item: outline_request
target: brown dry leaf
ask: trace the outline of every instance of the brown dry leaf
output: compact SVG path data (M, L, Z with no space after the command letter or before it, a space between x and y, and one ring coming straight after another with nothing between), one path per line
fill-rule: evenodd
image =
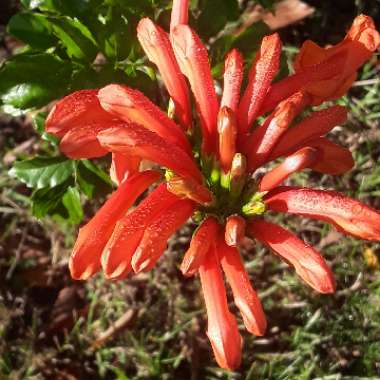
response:
M285 0L280 2L275 5L275 10L274 14L269 12L265 12L262 17L262 20L269 26L271 30L275 30L292 24L302 20L307 17L313 14L315 10L314 8L300 0Z
M60 290L57 298L53 306L51 316L50 315L51 321L47 330L48 334L54 334L61 331L65 329L71 329L75 323L74 312L79 316L85 316L88 311L88 304L81 308L77 308L81 302L81 297L77 286L69 286Z
M301 0L284 0L275 4L273 13L266 11L259 5L254 6L247 16L241 28L237 31L237 35L254 23L261 21L265 22L271 30L276 30L282 28L300 21L314 13L315 9Z

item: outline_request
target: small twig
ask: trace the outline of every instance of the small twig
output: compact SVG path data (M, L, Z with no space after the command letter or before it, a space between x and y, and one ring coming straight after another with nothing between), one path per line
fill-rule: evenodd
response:
M270 339L264 338L260 338L262 339L255 339L253 342L254 345L263 346L265 346L273 344L274 340L275 339L268 338Z
M378 78L374 78L372 79L362 80L354 82L352 85L352 87L367 86L367 85L380 84L380 79Z
M23 212L19 210L9 207L0 207L0 213L7 214L23 214Z
M354 283L348 288L342 290L338 292L337 293L338 296L347 295L351 294L353 292L357 291L362 286L362 282L363 274L364 273L360 272L357 277Z
M3 161L5 165L9 165L14 162L19 154L24 152L30 149L36 141L36 137L33 137L25 141L6 153L3 159Z
M299 301L301 302L296 302L284 304L281 306L287 309L297 309L306 307L309 304L305 301Z
M27 233L27 229L26 227L23 231L19 244L15 253L14 259L6 275L6 280L10 280L11 279L16 268L21 257L21 252Z
M92 349L96 349L103 345L103 344L113 336L118 333L129 325L136 313L134 309L130 309L126 312L118 319L106 330L100 334L96 340L93 343L91 347Z

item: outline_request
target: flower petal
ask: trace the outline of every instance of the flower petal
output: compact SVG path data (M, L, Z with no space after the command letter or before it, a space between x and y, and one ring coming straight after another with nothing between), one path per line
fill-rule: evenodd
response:
M243 78L243 58L237 49L231 50L226 57L224 67L224 77L223 75L224 84L223 93L221 101L221 107L229 107L235 114L237 111L237 109L240 98L240 94L241 86Z
M101 106L108 112L116 116L120 119L127 122L137 123L154 132L169 142L178 146L190 154L191 150L190 145L184 133L166 114L139 91L123 85L111 84L99 90L98 96Z
M102 147L97 139L97 135L101 130L105 128L105 124L97 122L89 123L83 126L76 127L66 132L61 141L59 146L62 153L68 157L74 159L94 158L106 155L108 151ZM117 124L117 121L112 123L107 123L108 127Z
M347 108L340 106L334 106L329 108L314 112L309 116L293 127L287 129L273 149L270 155L270 160L273 160L279 157L293 152L305 145L305 143L311 140L325 135L333 128L338 125L346 123L347 117Z
M206 218L195 232L191 240L189 249L186 252L182 262L180 268L184 276L192 276L198 270L210 248L212 242L216 240L219 226L217 221L214 217L210 216Z
M301 111L308 101L308 96L301 92L293 94L293 95L279 104L273 112L267 118L263 124L255 128L248 140L247 138L245 149L250 153L247 155L248 161L248 168L250 172L255 170L267 161L270 154L281 137L286 131L293 120Z
M126 155L118 153L112 153L112 161L110 171L110 176L113 182L119 185L126 179L131 175L138 172L141 161L141 159L137 157L131 156Z
M333 293L335 290L335 284L332 272L320 254L313 248L287 230L275 224L258 219L254 219L247 227L250 235L269 247L281 258L294 267L298 275L309 285L317 291L321 293Z
M167 191L165 184L160 184L157 188L150 193L136 208L118 221L105 249L102 258L102 266L106 277L113 279L120 278L121 275L126 275L131 268L131 260L141 240L147 225L160 213L179 200L175 195Z
M340 231L346 234L352 235L363 239L380 241L380 212L367 206L356 200L346 197L338 192L284 186L278 188L267 194L265 201L268 209L280 212L287 212L325 221L334 225Z
M144 171L146 172L137 173L124 182L111 196L90 221L81 228L70 258L69 265L71 276L75 279L86 279L93 275L100 267L100 257L107 242L111 235L117 221L123 216L136 200L146 189L149 186L160 178L160 173L153 171Z
M218 117L218 126L219 142L219 154L221 166L225 173L226 173L230 170L232 161L236 151L237 126L235 116L232 110L227 107L222 107L219 112Z
M306 67L301 71L283 79L273 84L267 94L258 115L259 116L273 109L278 103L306 87L308 84L332 78L340 73L347 57L347 53L343 51L337 53L328 59L319 63Z
M225 242L228 246L232 246L234 247L238 246L238 245L244 237L245 235L245 230L246 224L245 219L238 215L231 215L226 219L225 234Z
M248 275L245 269L238 250L237 248L227 246L222 235L219 241L219 243L217 248L223 270L226 276L227 280L231 287L234 298L234 302L240 311L246 328L251 333L260 336L264 335L267 325L265 315L260 301L255 291L252 286Z
M45 130L49 133L56 135L58 137L63 137L65 133L73 129L89 125L107 123L115 118L106 112L101 106L97 97L98 89L93 90L81 90L73 93L65 97L57 102L50 112L45 123Z
M215 151L217 114L219 107L218 101L215 90L206 48L201 41L198 35L187 25L178 25L171 32L172 45L180 68L183 73L188 79L197 104L203 135L203 148L209 153Z
M170 31L171 31L178 25L184 24L188 24L188 12L189 0L173 0L171 15L170 27Z
M356 77L356 71L370 58L380 45L380 36L376 29L373 21L370 17L363 15L359 15L355 20L350 30L343 41L334 46L323 49L311 41L305 41L296 58L294 65L296 72L302 72L309 66L320 62L324 62L332 56L338 53L345 53L346 57L345 61L337 75L328 80L311 83L305 88L309 94L313 95L313 104L319 104L323 101L340 98L351 86Z
M166 209L157 216L154 219L145 230L144 234L132 258L132 266L135 272L147 271L151 269L167 248L167 241L170 237L173 234L190 218L194 211L195 207L194 201L186 200L179 200Z
M276 75L279 68L282 45L279 35L276 33L269 36L264 37L260 48L253 63L249 73L249 82L239 105L238 117L239 131L242 133L246 133L249 129L258 115L258 113L264 101L269 88L272 81Z
M137 124L125 124L125 125L112 128L102 131L98 135L98 139L103 147L113 152L117 152L135 156L155 162L172 170L182 176L192 178L201 183L202 181L202 176L194 161L179 147L168 142L155 133Z
M200 278L207 311L208 323L207 335L211 343L216 360L220 367L231 370L236 368L240 365L241 359L241 355L242 339L239 333L236 320L228 309L226 293L217 255L213 246L206 255L205 259L199 269Z
M265 174L260 182L259 187L260 192L268 191L278 186L282 183L291 175L296 172L302 171L303 169L313 167L316 163L319 157L319 150L314 148L306 147L299 150L293 154L289 156L279 165Z
M150 61L157 65L165 85L169 93L175 104L175 112L183 129L187 129L191 127L191 110L189 94L186 82L177 62L168 36L166 32L147 18L143 18L139 23L137 29L137 36L142 46ZM173 11L178 8L178 13L182 13L180 7L186 7L186 15L188 6L177 1L177 4L173 4Z
M310 166L313 170L326 174L335 175L339 175L344 173L350 170L354 167L355 163L351 153L348 149L342 147L334 143L323 137L316 139L312 140L305 144L307 148L308 147L314 148L318 150L318 158L314 164Z
M209 205L213 200L213 195L211 191L207 189L204 185L198 183L190 178L185 178L175 175L167 180L167 189L174 194L180 198L187 198L192 200L202 205Z

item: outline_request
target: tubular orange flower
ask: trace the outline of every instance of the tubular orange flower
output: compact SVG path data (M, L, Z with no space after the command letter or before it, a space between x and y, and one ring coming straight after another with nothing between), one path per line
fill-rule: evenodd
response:
M167 190L165 185L161 184L131 212L119 220L116 225L112 235L109 240L102 256L102 265L105 275L110 278L118 278L127 274L126 269L131 269L131 260L133 255L141 240L147 226L155 216L179 200L180 199Z
M114 227L117 222L136 200L139 195L145 191L148 186L159 179L160 173L153 171L145 171L147 172L137 173L124 182L112 195L97 213L85 226L81 228L71 256L69 265L71 274L74 279L87 279L100 268L100 258L106 244L112 233Z
M248 159L248 166L249 170L253 171L266 162L266 161L272 150L278 141L285 132L293 120L302 110L307 103L308 97L302 92L298 92L282 102L276 108L267 118L264 123L255 129L248 140L249 150L247 153Z
M104 155L108 152L101 147L96 137L99 131L110 126L114 122L114 118L102 108L97 97L98 90L82 90L73 93L65 97L55 105L46 119L45 128L47 132L55 135L61 138L60 148L64 154L72 158L90 158L99 157Z
M267 324L265 316L259 299L251 284L247 273L242 262L237 248L228 246L222 237L219 241L217 249L220 257L222 268L225 273L232 290L235 304L239 309L243 319L245 327L253 334L260 336L264 335Z
M223 95L221 101L221 108L227 107L236 113L238 105L242 81L243 79L243 58L239 52L234 48L231 52L229 52L225 60L223 80L224 82Z
M324 220L334 225L342 232L361 238L369 240L380 240L380 213L376 210L372 209L357 201L346 197L336 192L317 190L303 188L281 187L266 195L265 202L269 209L282 212L286 212L298 214L313 218Z
M337 53L324 61L305 67L303 70L281 80L273 84L268 92L264 102L263 103L259 113L260 115L271 110L281 101L295 93L307 87L310 83L319 82L333 78L341 72L341 68L344 64L347 58L347 52L343 51Z
M306 168L312 168L317 161L318 157L318 150L314 148L309 147L305 147L288 157L279 165L275 168L266 173L260 182L259 187L259 191L263 192L268 191L274 188L285 181L291 174L301 171Z
M105 128L104 123L94 122L80 127L74 128L66 132L60 142L60 150L67 156L73 159L88 158L94 158L103 156L108 152L99 143L97 136L98 133Z
M272 34L274 35L264 37L259 51L249 73L249 81L246 89L239 104L238 117L240 133L244 133L247 132L259 113L260 108L264 100L271 83L277 73L279 68L281 51L282 45L278 34Z
M265 37L249 72L248 84L240 97L243 74L243 59L235 49L226 57L221 107L215 90L206 48L197 35L188 25L188 0L175 0L173 4L170 37L149 19L143 19L138 25L138 37L148 57L157 67L172 99L181 128L138 90L113 83L101 89L80 91L66 97L56 104L46 121L46 130L61 138L61 151L72 158L98 157L112 152L112 177L119 186L99 211L80 231L70 259L70 268L73 279L87 279L102 266L106 277L114 280L124 278L132 269L136 272L150 270L164 253L169 237L191 217L198 225L181 265L181 270L187 277L199 272L208 316L207 333L218 364L223 368L234 369L240 364L242 340L235 319L229 311L221 269L222 267L247 330L257 335L265 334L266 321L262 307L239 254L239 243L247 236L263 243L294 268L302 279L320 293L331 293L336 289L332 273L320 253L287 230L266 220L269 211L297 214L331 223L342 232L365 239L380 241L380 212L336 192L281 186L294 173L308 168L326 174L342 174L355 165L350 151L328 140L326 136L331 129L347 120L347 109L335 106L313 112L310 105L334 98L346 91L357 70L380 45L380 38L368 16L358 16L344 41L331 48L323 49L309 42L305 43L296 61L296 73L273 84L279 66L281 42L277 34ZM139 172L141 160L147 160L160 167L166 175L153 171ZM139 196L151 185L162 180L133 211L127 212ZM184 77L188 79L195 99L197 115L193 120L188 91ZM273 170L260 167L276 159L282 159ZM269 112L263 123L254 127L257 117ZM303 118L301 113L306 107L312 114Z
M238 215L232 215L226 218L225 233L225 241L228 246L232 246L236 247L241 241L245 235L245 231L246 225L245 219Z
M214 247L211 247L199 269L200 278L208 316L208 325L207 334L212 346L216 360L221 367L227 369L234 369L240 365L242 339L238 331L236 320L230 312L228 308L226 294L221 271L219 266L219 262Z
M99 90L80 90L69 95L57 102L46 119L45 127L46 131L59 137L63 137L70 130L93 124L95 120L98 124L107 123L112 120L112 116L101 107L97 96Z
M206 187L189 178L185 178L178 176L174 175L169 179L167 181L167 187L169 191L176 195L180 198L187 198L192 200L202 205L206 205L210 204L213 200L213 195L211 191Z
M270 155L270 159L273 160L284 155L291 153L303 146L309 141L325 135L333 128L337 125L342 124L347 120L347 108L340 106L334 106L329 108L314 112L309 116L293 127L286 130L278 142L273 149Z
M113 181L118 185L119 185L126 179L131 175L139 171L139 167L141 162L140 158L126 155L118 153L112 153L112 161L110 171L110 176Z
M142 46L150 61L156 64L159 70L165 85L169 93L175 104L175 112L179 119L181 125L185 130L191 126L191 115L190 100L186 82L175 58L173 50L168 36L165 31L155 24L148 18L144 18L139 23L137 30L137 36ZM175 9L180 6L181 2L173 3L173 12L177 13L181 13L180 9ZM185 23L183 19L183 15L178 15L178 24ZM186 12L187 14L187 5Z
M207 50L195 32L186 25L178 25L172 30L171 37L176 58L182 71L188 79L196 101L200 119L204 141L204 148L208 153L215 152L215 141L217 116L219 105L215 91L208 58Z
M190 246L185 255L181 264L181 270L184 275L188 276L192 276L198 270L211 246L212 242L210 238L217 235L218 228L218 224L216 220L213 216L208 216L202 223L194 234L190 242Z
M306 147L316 148L318 151L318 157L317 161L313 164L312 169L319 172L327 174L334 175L342 174L350 170L354 167L354 161L351 152L345 148L333 143L325 138L321 137L310 141L306 144Z
M126 86L116 85L109 85L98 91L98 96L101 106L108 112L127 122L131 122L139 124L157 134L161 137L180 147L189 153L191 152L190 145L183 132L169 117L140 92Z
M170 31L174 31L173 30L177 25L186 24L188 23L188 12L189 0L173 0L173 1L170 26Z
M167 241L174 232L184 224L193 213L195 208L194 202L187 200L179 200L164 211L156 216L152 222L148 225L138 246L132 258L132 266L135 272L146 271L150 270L166 249Z
M248 224L248 231L252 236L270 247L277 254L287 262L293 265L298 275L309 285L320 293L331 293L335 291L335 283L331 271L319 253L313 248L288 231L277 225L267 222L263 220L257 219Z
M296 72L301 72L314 64L322 62L339 53L344 52L347 57L338 74L330 79L310 83L305 88L308 93L313 96L313 104L318 104L324 101L338 98L344 95L351 86L356 77L356 72L372 55L377 49L380 44L380 36L375 27L373 20L369 16L360 15L355 20L343 41L336 45L325 49L308 40L303 45L295 61L295 68Z
M226 172L231 168L231 164L236 151L237 126L236 122L235 117L232 110L225 106L220 109L218 116L218 122L219 144L219 152L220 162L223 170Z
M98 135L99 142L110 151L128 154L156 162L186 177L190 177L201 182L201 173L189 156L182 149L177 146L170 144L158 135L144 128L137 124L123 124L101 131Z

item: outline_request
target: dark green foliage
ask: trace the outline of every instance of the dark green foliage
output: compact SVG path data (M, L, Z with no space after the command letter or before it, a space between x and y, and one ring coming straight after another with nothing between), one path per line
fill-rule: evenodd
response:
M206 37L210 37L214 36L223 29L228 22L237 21L240 15L238 4L237 0L201 0L199 6L201 13L197 21L198 26L197 30L202 36Z
M44 53L30 54L24 53L15 56L4 63L0 70L0 102L5 106L10 106L16 109L26 109L42 107L51 101L65 94L68 90L69 85L68 80L71 74L71 64L62 60L55 55Z

